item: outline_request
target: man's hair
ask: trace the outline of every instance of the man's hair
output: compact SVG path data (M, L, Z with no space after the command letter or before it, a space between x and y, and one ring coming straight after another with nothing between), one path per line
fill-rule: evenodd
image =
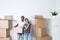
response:
M24 16L21 16L21 18L24 18Z

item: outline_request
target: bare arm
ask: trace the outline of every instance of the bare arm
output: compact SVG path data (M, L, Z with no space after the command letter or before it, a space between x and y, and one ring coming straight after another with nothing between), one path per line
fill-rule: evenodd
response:
M26 29L30 28L30 24L31 26L30 22L26 27Z
M17 25L13 26L16 27L18 26L18 22Z

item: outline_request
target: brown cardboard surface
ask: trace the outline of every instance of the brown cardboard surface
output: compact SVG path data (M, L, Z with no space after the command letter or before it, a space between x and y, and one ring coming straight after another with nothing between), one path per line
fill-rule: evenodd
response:
M9 37L10 35L10 29L0 29L0 37Z
M23 33L23 28L21 27L17 27L13 29L15 30L14 31L18 33Z
M4 19L13 20L13 16L4 16Z
M39 37L37 37L36 40L52 40L52 37L50 36L46 36L41 38Z
M10 20L0 19L0 28L4 28L8 29L12 27L12 20Z
M45 28L35 28L36 30L35 29L36 33L35 31L37 37L43 37L49 34L47 34L47 29Z
M41 15L35 15L36 20L37 19L42 18L44 17Z
M45 27L46 25L46 19L42 19L44 18L40 19L35 19L35 26L38 27Z
M0 38L0 40L10 40L10 37L6 37L8 38Z

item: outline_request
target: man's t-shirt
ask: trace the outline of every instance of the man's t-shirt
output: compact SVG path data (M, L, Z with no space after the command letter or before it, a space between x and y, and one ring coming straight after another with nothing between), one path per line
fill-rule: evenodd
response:
M24 27L25 22L23 22L20 20L17 21L18 25L18 26L23 27Z

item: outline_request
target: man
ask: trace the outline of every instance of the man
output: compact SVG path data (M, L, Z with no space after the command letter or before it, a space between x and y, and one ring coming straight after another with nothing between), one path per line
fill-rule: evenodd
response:
M25 17L23 16L21 16L21 20L18 20L17 25L14 27L18 27L19 26L24 28L25 21ZM17 33L18 37L18 40L23 40L23 33Z

